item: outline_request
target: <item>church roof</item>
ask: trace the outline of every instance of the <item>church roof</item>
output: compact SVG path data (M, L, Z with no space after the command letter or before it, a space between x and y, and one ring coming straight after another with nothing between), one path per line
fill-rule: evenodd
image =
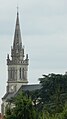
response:
M39 84L31 84L27 85L22 85L20 89L19 88L19 92L21 90L28 91L26 90L31 91L32 91L36 90L41 89L41 85Z
M8 92L3 96L2 101L4 99L8 100L12 98L12 96L13 98L16 93L15 91L15 93L13 92L8 93Z

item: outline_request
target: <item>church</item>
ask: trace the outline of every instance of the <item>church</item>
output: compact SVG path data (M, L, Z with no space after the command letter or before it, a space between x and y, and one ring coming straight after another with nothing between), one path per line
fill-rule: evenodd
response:
M8 103L8 99L9 100L16 95L21 91L23 91L21 90L28 91L26 90L31 91L36 90L41 88L42 87L38 84L28 84L28 74L27 76L28 72L28 68L29 62L28 54L25 55L24 50L23 44L22 41L20 28L19 19L19 13L17 10L17 14L16 23L14 37L13 46L11 48L11 58L10 58L8 53L7 57L7 61L8 73L8 77L6 90L6 94L3 96L2 100L1 111L3 116L5 114L5 110Z

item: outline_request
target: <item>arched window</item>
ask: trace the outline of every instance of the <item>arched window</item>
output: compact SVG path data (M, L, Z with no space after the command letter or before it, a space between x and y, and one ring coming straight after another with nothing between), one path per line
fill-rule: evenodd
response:
M21 69L20 67L19 76L20 74L20 80L21 78Z
M15 70L12 66L11 71L10 77L13 81L14 79L14 70Z

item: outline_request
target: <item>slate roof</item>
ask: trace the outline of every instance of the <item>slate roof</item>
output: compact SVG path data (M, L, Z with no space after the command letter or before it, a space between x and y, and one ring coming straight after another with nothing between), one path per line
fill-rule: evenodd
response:
M4 99L8 100L13 97L15 96L16 92L9 92L11 93L7 93L3 96L2 101Z
M31 84L29 85L22 85L20 89L18 90L25 90L23 91L29 90L27 91L32 91L36 90L41 89L41 85L39 84Z

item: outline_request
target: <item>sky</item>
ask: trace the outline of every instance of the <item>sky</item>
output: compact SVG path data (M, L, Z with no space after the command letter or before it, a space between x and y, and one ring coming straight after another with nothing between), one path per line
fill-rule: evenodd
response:
M0 105L1 103L1 99L4 95L6 91L6 87L8 78L7 71L7 64L6 60L8 52L10 55L11 51L11 47L13 43L15 27L16 20L17 6L17 5L19 6L19 10L20 24L22 36L22 42L25 47L25 53L28 53L29 57L29 64L28 77L29 83L36 83L40 82L38 80L43 74L56 73L60 73L64 74L67 70L67 0L9 0L0 0Z

